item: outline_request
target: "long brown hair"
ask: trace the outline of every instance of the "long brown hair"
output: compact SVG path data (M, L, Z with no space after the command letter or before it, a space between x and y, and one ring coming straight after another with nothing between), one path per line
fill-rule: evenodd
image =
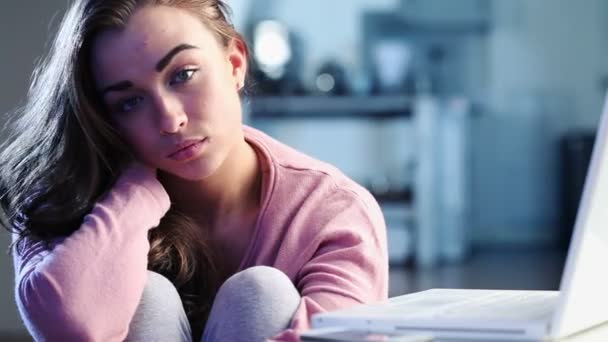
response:
M13 247L22 254L27 241L51 242L55 238L67 236L79 228L85 215L89 213L97 200L112 187L123 165L133 158L126 145L105 114L95 89L90 67L90 54L92 41L101 31L124 27L131 15L137 8L148 5L162 5L183 8L198 16L215 34L221 44L226 47L234 39L240 40L246 46L245 41L228 20L228 6L222 0L75 0L62 21L50 51L35 70L25 106L13 113L13 125L0 155L0 203L4 211L3 226L20 236ZM149 232L150 250L148 257L148 268L168 277L178 289L191 324L194 338L199 339L220 281L220 276L202 230L187 217L172 207L161 221L160 226Z

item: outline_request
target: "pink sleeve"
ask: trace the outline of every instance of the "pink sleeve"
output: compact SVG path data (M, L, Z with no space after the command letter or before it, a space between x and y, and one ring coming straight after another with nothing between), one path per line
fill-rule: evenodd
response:
M27 246L22 256L13 250L16 280L16 299L19 310L27 328L36 340L63 341L123 341L127 335L129 324L139 302L147 277L148 230L158 225L161 218L169 208L169 198L163 187L151 172L138 167L126 171L107 195L93 207L91 213L86 216L80 228L68 237L54 241L48 250L42 243L27 241Z
M296 285L302 296L300 304L294 315L289 329L274 337L272 341L299 341L299 333L309 329L311 316L316 313L335 310L363 303L371 303L387 299L388 293L388 257L386 243L386 227L380 209L375 201L369 202L365 206L361 201L357 200L335 212L324 213L333 217L319 231L309 233L318 236L317 242L313 244L317 249L313 256L301 269ZM316 215L324 215L317 211Z

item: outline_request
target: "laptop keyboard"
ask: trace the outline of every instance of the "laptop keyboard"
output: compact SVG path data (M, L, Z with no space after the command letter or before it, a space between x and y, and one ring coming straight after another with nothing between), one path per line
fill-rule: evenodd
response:
M437 317L451 317L467 319L484 319L488 320L503 319L531 320L544 318L553 312L557 304L558 298L557 294L539 293L529 293L505 292L503 293L494 293L462 301L444 306L433 314Z

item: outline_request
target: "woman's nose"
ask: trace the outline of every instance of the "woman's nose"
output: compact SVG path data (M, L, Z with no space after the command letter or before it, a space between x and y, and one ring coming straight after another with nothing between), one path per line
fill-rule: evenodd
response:
M165 96L160 96L156 99L158 111L158 122L161 135L165 135L177 133L188 124L188 118L180 100L174 96L163 95Z

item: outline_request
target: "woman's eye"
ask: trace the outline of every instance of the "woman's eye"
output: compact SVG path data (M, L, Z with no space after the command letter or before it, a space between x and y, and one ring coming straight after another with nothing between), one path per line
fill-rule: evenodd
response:
M188 69L184 69L179 71L175 73L169 83L171 85L177 84L184 83L190 80L193 76L197 70L197 69L190 68Z
M120 113L128 113L134 111L136 107L143 99L141 96L134 96L136 97L131 97L124 100L117 102L119 103L115 106L115 110Z

